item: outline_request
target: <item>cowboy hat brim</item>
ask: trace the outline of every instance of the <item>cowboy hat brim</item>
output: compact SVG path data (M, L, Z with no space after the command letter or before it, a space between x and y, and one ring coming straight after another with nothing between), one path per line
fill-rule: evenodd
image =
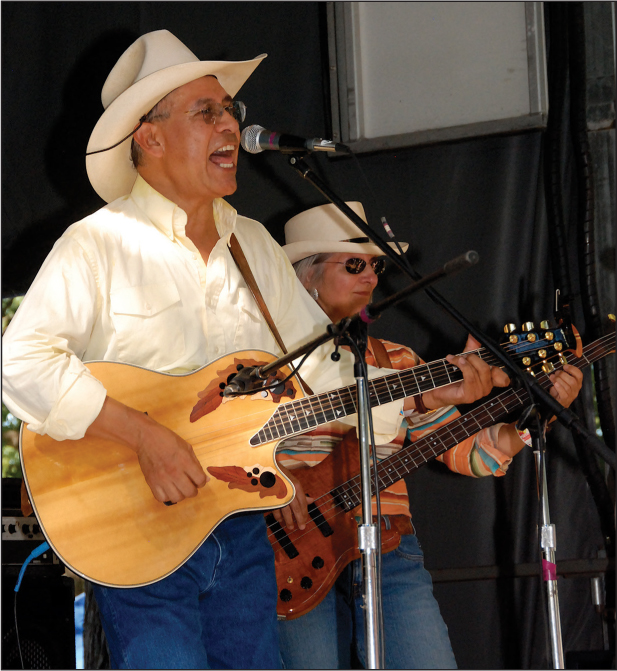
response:
M375 256L383 256L384 254L380 248L371 243L356 243L327 240L318 241L302 241L289 244L282 246L292 264L313 255L323 253L342 253L371 254ZM404 253L408 248L408 243L404 242L399 243ZM387 244L398 253L398 249L394 243Z
M90 137L87 152L105 149L127 135L137 126L139 119L169 93L179 87L203 76L214 75L229 95L233 97L267 54L262 54L254 59L240 62L218 61L202 61L183 63L159 70L136 82L117 97L107 108L98 121ZM86 157L86 169L91 184L100 197L108 203L131 192L137 174L130 157L132 135L117 147Z

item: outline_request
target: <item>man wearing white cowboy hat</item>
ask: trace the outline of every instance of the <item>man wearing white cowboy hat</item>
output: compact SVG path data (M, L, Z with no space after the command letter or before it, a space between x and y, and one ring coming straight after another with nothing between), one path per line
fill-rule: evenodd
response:
M423 563L423 554L414 532L405 481L401 478L380 492L380 509L387 527L401 534L399 547L382 557L382 595L386 668L457 668L446 626L433 593L431 578ZM291 218L285 226L285 251L305 288L333 322L360 311L370 299L384 265L381 250L332 204L311 208ZM281 653L285 668L350 668L352 649L362 664L366 664L363 618L362 573L360 560L356 559L345 567L330 591L315 608L300 618L279 622ZM492 369L475 354L446 358L461 369L464 381L425 392L406 401L402 426L394 440L377 446L378 459L384 459L398 452L407 440L416 441L460 416L454 404L473 402L483 396L493 387L507 385L507 376L498 368ZM503 476L513 458L525 445L515 424L498 423L476 433L438 457L453 471L473 477ZM320 473L329 483L341 484L327 467L326 459L336 448L338 469L347 473L340 461L357 453L357 441L348 427L332 421L325 427L282 441L277 450L277 461L301 477L302 469L320 464ZM401 370L409 369L423 362L410 347L369 337L366 363ZM583 374L572 365L552 378L554 386L551 391L563 405L569 405L580 389ZM343 551L347 549L338 535L337 566L344 566ZM363 206L358 202L348 202L349 206L366 222ZM290 510L278 514L280 521L290 522ZM320 646L306 645L306 640L320 640ZM331 556L330 547L322 556ZM329 538L337 538L340 528ZM468 341L468 349L476 348Z
M222 199L235 191L240 127L246 108L233 97L265 56L242 62L201 61L167 30L144 34L120 58L105 82L101 96L105 110L95 127L88 144L86 166L91 184L108 205L69 228L51 251L4 337L3 390L6 406L33 431L60 440L93 436L123 443L137 453L140 467L156 501L174 503L196 496L209 479L188 442L141 412L112 399L81 361L120 361L163 372L181 373L194 370L232 350L254 348L281 352L228 249L232 234L237 238L288 350L323 332L328 321L298 283L285 255L260 224L240 216ZM224 521L180 568L158 582L130 589L94 586L114 666L124 668L273 668L279 666L272 553L261 513L234 516ZM330 349L324 346L303 367L304 376L316 391L343 384L339 366L325 361ZM399 408L395 402L384 408L377 422L377 432L395 435ZM293 514L307 520L305 498L298 488Z

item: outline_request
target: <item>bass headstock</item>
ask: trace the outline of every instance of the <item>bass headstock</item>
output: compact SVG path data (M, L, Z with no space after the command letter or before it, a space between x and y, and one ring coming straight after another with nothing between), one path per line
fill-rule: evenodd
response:
M528 372L533 373L533 368L539 365L546 374L551 373L554 368L550 360L558 357L562 363L563 352L571 350L580 357L582 353L582 342L574 326L562 325L551 328L548 321L541 321L538 329L533 322L524 322L519 330L514 323L505 324L502 346L508 353L516 358Z

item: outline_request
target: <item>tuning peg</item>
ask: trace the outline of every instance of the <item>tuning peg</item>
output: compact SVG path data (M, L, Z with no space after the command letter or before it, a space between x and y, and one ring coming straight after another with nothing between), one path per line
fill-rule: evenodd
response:
M524 357L522 360L523 365L528 366L531 364L531 360L530 357Z
M531 376L536 377L535 374L535 373L529 366L526 370Z
M546 358L547 354L546 350L544 349L540 349L538 352L538 356L541 358Z
M616 319L615 315L613 314L608 314L608 318L611 322L615 323Z
M534 330L535 326L533 322L526 322L522 324L522 331L525 332L529 332Z
M546 340L550 341L554 339L554 335L552 331L546 331L544 335Z
M559 352L563 349L563 345L561 342L557 342L555 343L554 344L554 349Z
M555 369L553 364L549 361L545 361L542 366L542 370L547 374L553 373Z
M540 327L542 329L548 329L550 328L549 324L547 320L543 320L542 322L541 320Z
M527 336L527 340L532 343L536 341L536 334L534 333L528 333Z
M513 333L516 331L516 325L513 323L506 323L504 327L504 333L508 334Z
M567 364L568 362L564 354L560 353L558 355L560 363L563 365Z

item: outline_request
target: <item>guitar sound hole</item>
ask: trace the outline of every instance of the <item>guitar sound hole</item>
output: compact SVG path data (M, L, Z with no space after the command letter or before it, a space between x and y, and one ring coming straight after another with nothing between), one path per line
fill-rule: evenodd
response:
M266 488L270 488L274 486L276 479L274 474L268 471L264 471L261 475L259 480L262 486Z

